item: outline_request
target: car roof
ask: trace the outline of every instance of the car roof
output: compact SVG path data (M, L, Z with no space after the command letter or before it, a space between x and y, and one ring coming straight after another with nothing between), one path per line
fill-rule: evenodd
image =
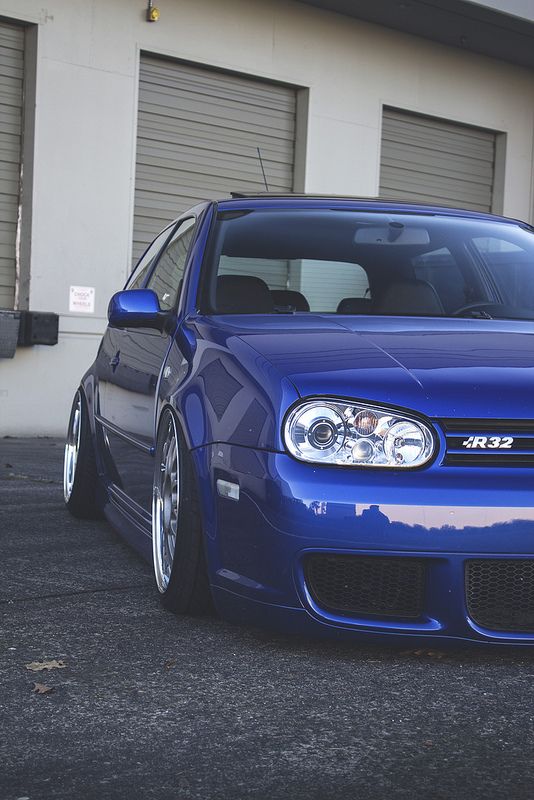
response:
M395 199L389 199L334 195L286 193L272 193L268 192L250 193L232 192L232 197L216 200L219 210L231 210L273 208L301 208L305 207L319 209L324 208L347 209L365 212L376 212L426 214L489 220L497 222L509 222L533 228L523 221L486 212L453 207L417 203Z

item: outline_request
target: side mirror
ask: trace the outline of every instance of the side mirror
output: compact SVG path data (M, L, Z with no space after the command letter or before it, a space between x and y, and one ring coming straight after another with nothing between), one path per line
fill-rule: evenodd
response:
M112 296L108 308L108 321L110 326L119 328L136 327L153 328L161 330L168 315L161 311L157 295L151 289L132 289L118 292Z

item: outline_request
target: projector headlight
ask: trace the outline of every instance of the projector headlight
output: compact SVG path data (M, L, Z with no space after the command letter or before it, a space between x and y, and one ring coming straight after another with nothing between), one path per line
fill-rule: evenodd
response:
M429 427L419 420L392 409L351 402L321 399L303 402L291 411L284 425L284 441L289 452L297 459L308 462L366 467L412 468L422 466L432 458L435 448L435 440Z

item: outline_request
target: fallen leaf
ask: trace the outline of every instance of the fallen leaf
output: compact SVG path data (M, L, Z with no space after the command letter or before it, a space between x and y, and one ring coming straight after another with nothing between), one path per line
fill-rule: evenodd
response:
M433 746L433 742L430 740L424 740L421 744L425 747L431 747Z
M176 660L174 659L170 659L165 661L163 667L167 670L171 669L176 664Z
M54 659L54 660L39 662L32 662L25 665L26 669L36 672L39 671L55 669L62 669L67 667L66 663L60 659L59 661Z
M32 691L37 694L47 694L51 693L55 691L55 687L51 687L44 684L38 682L34 682Z

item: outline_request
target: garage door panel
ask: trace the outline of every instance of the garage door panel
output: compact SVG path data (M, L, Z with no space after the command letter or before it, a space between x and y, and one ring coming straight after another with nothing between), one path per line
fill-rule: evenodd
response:
M12 255L11 250L11 242L5 243L0 242L0 258L8 262ZM15 280L15 274L12 269L11 271L13 279L13 285Z
M155 191L153 182L139 183L139 191L152 196L156 208L159 201L158 197L164 196L172 198L176 197L191 198L191 202L186 200L185 208L188 208L196 202L224 195L228 196L232 191L238 191L234 186L239 185L239 191L250 192L257 192L257 182L255 177L248 179L240 178L238 185L235 176L229 176L225 179L208 175L202 175L182 171L177 174L177 184L180 188L174 188L159 187ZM283 188L279 183L273 182L269 186L271 191L284 192ZM224 190L220 189L221 182L224 183ZM177 214L171 212L171 218Z
M441 120L434 121L430 124L422 124L412 118L408 121L399 119L385 114L386 127L385 134L389 133L393 140L398 140L402 137L411 142L424 144L432 141L437 143L441 146L450 146L454 152L463 151L470 154L491 155L493 147L493 133L460 126L454 126Z
M178 91L210 98L220 98L238 100L244 100L249 104L264 107L266 103L271 107L292 112L293 101L286 88L257 80L250 80L243 76L228 75L224 73L188 65L180 65L180 73L176 69L176 63L143 57L143 76L145 85L156 87L160 92L170 89L172 94Z
M140 87L140 97L146 96L155 98L154 102L164 104L170 102L178 96L191 101L199 101L204 107L208 100L210 105L231 106L235 104L243 104L251 110L262 111L267 107L275 113L281 115L291 112L293 103L285 101L280 102L280 96L273 96L263 90L264 84L260 84L262 90L253 94L247 92L242 84L230 90L223 90L217 86L215 81L206 82L201 88L197 87L189 81L164 84L148 83ZM234 78L234 82L242 79Z
M8 131L0 131L0 152L2 155L3 160L7 160L15 164L19 165L20 159L21 135L14 134Z
M174 161L179 160L188 155L193 159L193 154L197 154L197 160L203 161L207 158L227 164L251 160L258 165L258 155L257 148L259 147L263 160L291 173L293 168L293 153L290 147L274 149L258 137L258 145L251 146L249 142L221 142L219 154L213 155L212 144L208 138L188 135L182 137L176 136L160 139L156 148L153 141L145 137L138 139L138 163L143 161L149 162L153 156L159 158L169 158Z
M246 155L240 159L236 155L224 154L213 156L208 149L180 147L176 149L176 158L171 152L158 150L153 153L144 152L142 147L137 163L172 170L179 164L185 171L193 171L203 174L222 177L233 176L239 179L253 179L255 176L262 179L261 167L257 153ZM269 175L272 179L290 177L287 166L274 161L269 160L262 154L263 162L269 164Z
M0 308L13 308L16 277L16 243L20 186L23 94L24 52L24 27L0 22Z
M0 76L0 100L1 104L16 109L20 112L20 99L22 88L22 82L10 80L4 76Z
M261 143L265 146L268 142L275 149L288 148L292 153L293 131L284 132L279 128L273 127L268 124L249 124L245 121L239 126L228 117L225 122L222 126L219 119L208 114L201 117L191 117L186 123L180 120L170 124L162 123L159 134L157 122L154 118L150 124L141 134L141 138L152 140L151 132L156 135L158 141L169 140L169 135L172 130L181 141L182 133L191 137L193 129L198 126L198 134L211 142L211 148L214 149L214 138L216 141L217 151L223 150L235 131L232 147L238 147L240 142L245 145L256 147Z
M446 177L451 176L459 179L467 174L470 180L480 183L492 184L493 172L489 166L474 159L439 153L434 153L428 149L419 149L417 161L418 171L426 174ZM413 160L408 152L399 148L391 148L387 159L383 159L383 165L401 169L405 168L413 169Z
M165 181L168 170L185 170L198 169L201 173L215 175L219 173L225 176L229 174L235 176L248 174L257 176L259 169L261 174L261 165L259 161L257 152L251 151L239 160L236 153L214 157L208 148L196 148L183 146L175 149L180 157L174 157L172 151L160 149L156 152L150 152L149 148L140 148L138 160L138 166L141 175L149 168L158 169L156 180L160 177ZM291 180L292 170L292 163L278 158L270 158L262 151L263 164L269 166L268 174L273 180L278 174L286 184Z
M157 136L160 142L169 142L174 144L186 141L193 143L198 142L206 144L211 148L213 147L213 126L203 122L182 119L178 125L175 120L168 121L160 115L151 114L146 122L144 139L150 137L149 141ZM239 153L242 148L252 148L251 139L248 133L239 129L218 126L217 133L217 139L221 149ZM283 154L291 164L293 161L293 138L276 136L276 130L273 135L268 135L263 129L255 139L265 152L269 154Z
M147 207L152 208L156 218L158 209L170 213L171 217L176 216L174 204L176 198L181 198L185 203L186 209L197 202L212 198L214 194L221 196L222 192L217 188L218 180L208 176L197 176L193 173L187 174L182 172L179 176L181 188L179 195L171 188L167 191L161 189L154 191L153 182L140 183L138 190L138 198L136 208L140 213L141 217L145 216ZM257 185L255 180L246 181L242 179L239 184L240 191L246 191L253 192L257 191ZM229 177L226 183L226 195L233 191L235 186L234 179ZM271 190L275 192L283 192L277 184L272 184ZM160 222L158 230L162 227Z
M182 106L178 105L179 99L175 99L176 105L166 105L162 103L149 102L145 99L141 99L139 105L139 111L149 114L158 114L164 117L178 120L188 120L205 125L213 125L224 129L231 128L241 131L249 131L255 134L260 133L265 129L278 138L285 138L294 134L294 126L286 118L284 114L276 112L272 114L263 109L256 111L249 109L236 108L229 104L211 103L209 109L198 100L192 100L184 97Z
M215 194L220 194L220 183L223 178L209 174L200 174L193 171L188 172L184 170L173 170L172 179L166 177L164 181L155 182L155 174L158 170L146 168L146 172L139 175L137 182L138 193L142 192L163 195L175 196L177 184L181 187L184 197L200 196L204 199L210 199ZM249 184L252 191L256 191L255 187L258 176L253 172L249 178L240 177L240 186L242 191L244 185ZM226 175L227 193L232 191L237 179L234 175ZM270 185L272 190L282 191L283 180L272 180Z
M133 256L136 260L159 229L185 209L204 199L226 195L235 190L254 192L264 190L263 176L257 150L259 146L270 189L281 192L290 191L293 185L296 92L293 88L146 55L141 55L140 71Z
M419 193L414 191L409 194L410 202L416 203L427 204L430 202L436 206L451 207L460 207L467 210L480 211L480 204L466 200L451 202L449 198L440 197L439 195L433 195L432 200L430 201L429 197L427 193ZM407 196L405 191L391 190L383 195L391 200L406 201Z
M10 270L9 260L4 258L0 256L0 285L5 286L14 286L14 278L11 268Z
M194 92L189 88L179 92L179 96L185 99L188 105L194 109L199 105L204 109L208 101L210 106L214 106L231 109L237 104L244 104L253 113L263 113L266 107L281 119L291 111L291 106L278 102L276 98L270 104L266 97L251 97L245 94L236 92L226 94L211 92ZM175 109L175 100L177 95L176 88L171 86L153 86L143 88L140 93L140 100L150 99L155 105L168 106Z
M432 191L438 192L441 196L444 192L449 192L452 197L460 195L468 195L479 197L483 203L491 190L491 183L478 182L459 176L456 180L452 181L449 176L440 176L431 172L425 173L423 169L416 174L409 168L399 168L389 170L385 168L383 172L383 178L384 184L394 188L396 182L400 181L405 186L407 182L412 186L428 191L428 186L432 184Z
M491 210L493 195L495 148L495 133L434 118L420 116L392 109L384 109L382 143L380 185L380 196L423 202L433 202L485 211Z
M19 173L20 171L17 164L13 164L9 159L2 157L2 152L0 148L0 181L13 182L17 183L15 192L18 196L19 184ZM5 190L5 186L0 183L0 188Z
M438 201L447 205L458 205L465 206L466 203L473 204L479 207L483 204L487 196L487 192L482 186L480 191L475 191L472 185L467 182L463 185L459 183L452 187L446 182L439 183L433 179L432 184L432 202ZM402 173L395 173L388 183L387 177L384 178L385 196L400 199L406 199L407 194L411 200L416 195L421 202L428 202L428 183L423 182L413 177L409 171Z
M406 134L404 137L395 139L384 136L382 142L387 144L387 154L397 154L412 161L415 152L418 157L432 158L438 163L448 163L449 159L473 161L474 166L484 169L491 174L494 157L494 147L488 148L467 148L457 141L450 138L429 137L425 140L411 139Z

